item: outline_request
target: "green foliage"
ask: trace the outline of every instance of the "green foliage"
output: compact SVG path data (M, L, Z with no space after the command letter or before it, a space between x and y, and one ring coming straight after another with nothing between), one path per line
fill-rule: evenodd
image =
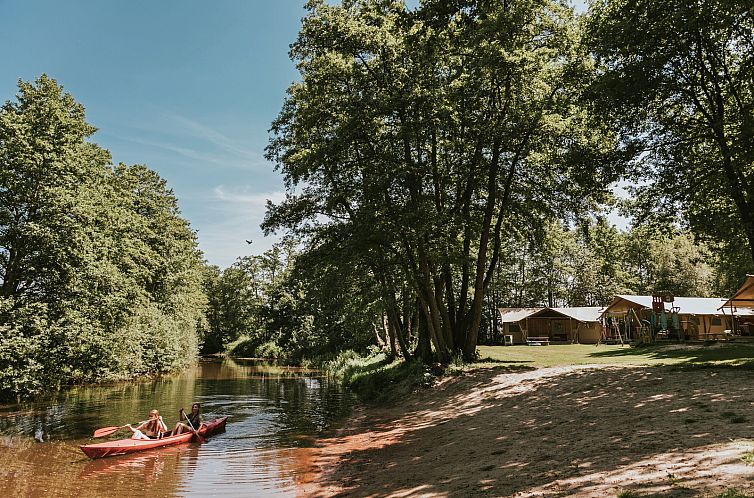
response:
M197 328L202 325L206 298L201 286L202 264L194 233L180 215L174 195L157 174L143 166L111 165L109 152L86 140L96 130L85 122L84 109L53 80L43 75L33 84L20 82L17 101L4 104L0 114L0 320L0 397L26 396L74 383L114 379L179 368L195 358L198 350Z
M624 247L622 257L626 276L625 287L635 294L648 295L658 291L667 290L678 296L689 296L712 297L714 271L710 264L711 258L705 245L686 232L676 233L672 230L668 233L642 228L636 228L625 234L623 238Z
M277 343L270 341L259 344L257 340L248 336L242 335L225 347L225 353L230 356L238 358L258 358L279 360L286 361L290 360L288 353L281 348Z
M210 296L208 315L209 328L205 333L204 352L225 351L228 355L278 358L297 363L307 360L331 357L344 348L353 348L363 351L374 341L373 326L377 313L372 302L362 300L365 290L359 286L365 281L345 265L341 271L323 272L317 250L301 256L290 240L285 240L262 254L241 258L232 266L222 271L214 267L208 274L205 286Z
M221 351L243 335L248 341L259 336L261 328L260 309L263 302L263 286L258 269L258 261L252 257L240 258L230 267L222 271L213 266L205 275L204 287L209 297L208 316L208 327L204 336L203 353L215 353Z
M638 186L633 189L632 210L643 224L689 226L697 237L724 253L726 263L735 254L741 266L721 265L726 271L725 280L739 282L746 272L754 271L754 105L751 80L754 76L754 20L750 2L719 0L699 2L672 0L659 3L649 0L599 0L592 4L584 25L586 42L597 58L600 77L592 90L602 114L612 117L625 141L636 143L633 173ZM738 258L743 247L749 261ZM722 288L736 287L724 282Z
M233 341L224 346L224 350L227 355L238 358L252 358L256 357L256 341L245 335L241 335Z
M375 341L374 327L381 315L379 291L375 289L375 283L363 269L353 264L347 255L328 244L317 248L312 248L297 257L294 265L266 310L269 322L278 332L278 342L297 361L304 357L315 358L331 357L343 350L353 349L362 353Z
M435 354L445 363L457 352L473 357L483 306L483 299L502 249L503 234L514 229L537 230L556 216L583 212L608 196L606 187L615 176L615 163L604 154L612 151L612 138L580 99L592 73L587 53L579 50L577 24L571 10L554 1L501 2L466 1L455 4L430 0L411 12L400 2L370 0L336 5L313 0L291 53L302 79L291 86L279 118L273 123L268 155L282 170L291 193L283 203L270 207L265 224L267 230L288 230L308 240L308 249L318 253L318 269L341 277L346 268L361 276L362 296L344 302L356 304L377 303L386 319L389 347L408 359L413 356L411 342L416 334L432 342ZM338 290L348 292L354 279L344 279Z
M616 294L650 295L657 291L665 290L680 296L712 297L718 287L716 279L719 274L714 270L715 259L705 245L686 232L650 230L644 227L622 232L607 224L604 218L598 216L596 220L584 220L577 227L569 229L558 223L553 223L537 236L527 239L518 234L511 234L508 244L512 249L502 257L487 297L490 324L494 319L494 310L500 307L562 306L603 306L609 303ZM485 338L491 339L490 333L485 330Z
M256 348L256 356L260 358L271 359L282 359L286 358L286 353L277 343L270 341L263 343Z
M435 377L426 365L419 361L407 362L388 358L385 354L381 353L364 357L352 351L345 351L324 365L324 369L331 375L341 379L363 402L388 403L397 400L418 389L431 386L435 382Z

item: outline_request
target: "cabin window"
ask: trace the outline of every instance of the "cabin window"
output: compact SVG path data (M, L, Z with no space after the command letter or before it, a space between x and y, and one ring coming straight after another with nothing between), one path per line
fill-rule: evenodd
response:
M511 323L509 327L510 331L511 332L516 333L521 331L520 325L517 323Z
M720 317L712 317L711 321L711 325L714 326L718 326L722 325L722 322Z

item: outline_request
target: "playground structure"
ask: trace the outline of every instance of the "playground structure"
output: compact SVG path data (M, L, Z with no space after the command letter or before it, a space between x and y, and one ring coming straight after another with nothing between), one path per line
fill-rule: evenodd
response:
M602 343L641 344L660 342L674 342L720 340L730 338L731 332L732 320L719 310L725 300L716 298L675 297L669 292L658 292L651 296L640 296L620 295L615 297L613 301L602 313Z
M617 312L604 311L603 316L603 329L601 342L610 344L621 343L646 344L661 341L673 341L682 342L687 340L686 331L681 322L679 314L680 308L674 305L674 296L666 291L652 296L652 309L628 307L625 311Z

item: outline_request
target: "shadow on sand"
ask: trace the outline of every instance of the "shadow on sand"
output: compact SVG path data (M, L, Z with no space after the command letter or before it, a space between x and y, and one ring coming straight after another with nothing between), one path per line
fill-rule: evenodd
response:
M343 496L507 496L522 492L537 496L614 496L623 489L673 496L697 496L699 489L716 492L737 485L739 490L752 489L753 470L726 481L724 465L744 465L739 461L746 448L719 460L709 456L709 447L752 437L754 417L750 412L754 386L754 374L747 370L718 370L698 369L686 372L662 367L607 367L603 368L546 369L535 372L501 374L498 369L481 370L424 393L392 409L370 408L362 425L351 427L327 443L335 446L353 443L322 476L323 484L343 487ZM658 351L656 354L694 356L693 352ZM631 354L627 349L609 354Z

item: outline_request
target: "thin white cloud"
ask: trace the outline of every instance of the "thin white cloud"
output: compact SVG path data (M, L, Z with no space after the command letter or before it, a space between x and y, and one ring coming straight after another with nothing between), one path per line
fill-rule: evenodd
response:
M251 160L264 160L263 156L258 151L248 147L242 142L234 140L217 130L181 115L169 111L165 111L165 116L177 124L182 129L190 133L193 137L205 140L226 151Z
M210 262L225 268L234 262L237 257L250 254L260 254L281 238L277 236L265 237L260 227L265 215L267 199L278 203L286 197L283 191L257 192L250 186L233 186L218 185L211 189L211 194L205 203L205 208L217 212L211 216L213 222L203 223L199 233L200 247ZM247 240L252 240L252 245L247 244Z
M229 203L240 204L252 207L265 207L268 200L276 203L285 199L285 193L280 191L266 192L255 192L248 186L234 188L230 189L223 185L219 185L213 188L214 199Z
M234 169L255 170L262 168L270 168L270 163L265 159L263 150L248 143L248 141L235 139L220 131L207 125L182 115L158 106L150 105L153 110L147 124L140 123L135 126L119 125L133 129L135 136L117 137L128 141L162 149L195 161Z
M236 157L227 154L221 151L213 153L208 151L203 151L175 144L169 141L161 140L147 139L139 137L127 136L118 137L123 140L164 150L191 160L202 165L212 164L216 166L249 171L259 171L260 168L270 168L270 164L263 159L253 160Z
M205 163L224 164L217 156L213 156L209 154L203 153L194 149L173 144L169 142L158 141L135 137L120 137L128 141L161 149L180 155L184 157Z

